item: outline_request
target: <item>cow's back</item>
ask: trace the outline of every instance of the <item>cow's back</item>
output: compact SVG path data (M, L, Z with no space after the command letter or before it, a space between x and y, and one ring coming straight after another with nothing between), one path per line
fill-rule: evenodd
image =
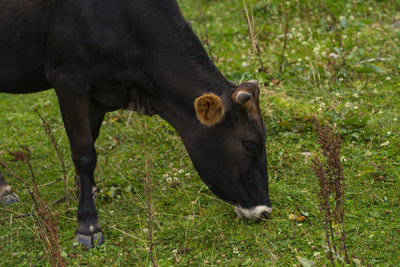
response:
M52 0L0 0L0 92L17 93L26 93L48 89L50 86L45 78L44 71L46 63L47 43L47 33L49 28L51 13Z

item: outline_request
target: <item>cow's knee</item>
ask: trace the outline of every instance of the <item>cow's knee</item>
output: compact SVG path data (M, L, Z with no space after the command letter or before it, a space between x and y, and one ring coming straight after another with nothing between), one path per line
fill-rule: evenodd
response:
M10 186L6 183L2 183L1 185L0 183L0 204L3 205L10 205L15 203L19 201L19 197L14 193Z
M94 171L96 166L97 160L97 156L95 151L90 151L90 152L85 154L85 155L78 157L77 157L73 159L77 169L78 175L82 173L87 174L92 174Z

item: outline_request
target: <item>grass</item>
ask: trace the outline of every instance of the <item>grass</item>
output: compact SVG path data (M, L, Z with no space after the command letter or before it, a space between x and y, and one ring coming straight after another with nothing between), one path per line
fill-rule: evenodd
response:
M312 158L319 150L312 120L313 116L325 123L336 126L342 137L342 162L346 179L345 221L349 256L353 264L394 266L400 264L398 252L400 240L400 87L400 51L399 46L400 30L399 1L320 1L284 1L270 0L246 1L259 53L255 51L248 30L243 1L179 0L182 11L202 40L207 39L216 64L229 79L236 82L256 78L263 84L261 109L267 126L267 150L269 162L270 194L274 210L270 221L259 223L237 219L232 207L213 196L196 174L177 134L166 122L157 117L146 117L123 111L108 113L97 144L98 160L96 179L101 191L96 203L106 242L99 248L84 250L74 241L76 201L72 198L70 205L73 209L71 213L65 213L65 202L54 208L60 213L59 232L62 254L71 266L90 265L132 265L143 266L151 264L148 251L148 208L144 187L147 160L153 182L152 195L154 256L160 266L211 265L281 266L300 265L299 257L313 261L317 266L329 263L325 255L325 241L322 223L324 218L318 209L317 180L310 166ZM33 110L34 106L47 118L64 155L70 192L75 192L73 166L54 91L28 95L0 95L0 155L20 177L30 177L28 168L21 162L11 162L5 150L18 151L20 143L31 148L32 160L40 186L63 176L56 152L41 126L41 122ZM13 215L30 213L35 210L25 187L7 175L6 179L21 198L21 203L10 207L0 207L0 265L18 266L47 265L37 227L31 217L12 219ZM51 202L64 195L63 180L55 184L38 188L44 201ZM289 220L289 214L307 215L304 222ZM284 49L285 23L287 27L286 45ZM204 13L198 10L200 1Z

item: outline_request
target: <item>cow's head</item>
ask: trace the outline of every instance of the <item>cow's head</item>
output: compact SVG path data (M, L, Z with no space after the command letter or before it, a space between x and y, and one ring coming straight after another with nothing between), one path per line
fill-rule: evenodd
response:
M267 162L265 144L265 129L264 122L259 109L259 88L255 80L243 84L220 96L210 93L204 94L195 99L194 108L200 125L187 136L183 138L194 165L200 176L203 180L216 195L226 201L235 205L235 211L241 217L256 219L268 216L271 211L268 188Z

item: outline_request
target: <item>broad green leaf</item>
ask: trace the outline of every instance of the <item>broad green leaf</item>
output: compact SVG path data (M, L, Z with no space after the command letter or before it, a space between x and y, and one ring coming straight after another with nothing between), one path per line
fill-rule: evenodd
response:
M383 74L385 72L384 68L381 67L377 65L369 64L361 64L360 66L356 66L356 71L360 73L373 74Z

